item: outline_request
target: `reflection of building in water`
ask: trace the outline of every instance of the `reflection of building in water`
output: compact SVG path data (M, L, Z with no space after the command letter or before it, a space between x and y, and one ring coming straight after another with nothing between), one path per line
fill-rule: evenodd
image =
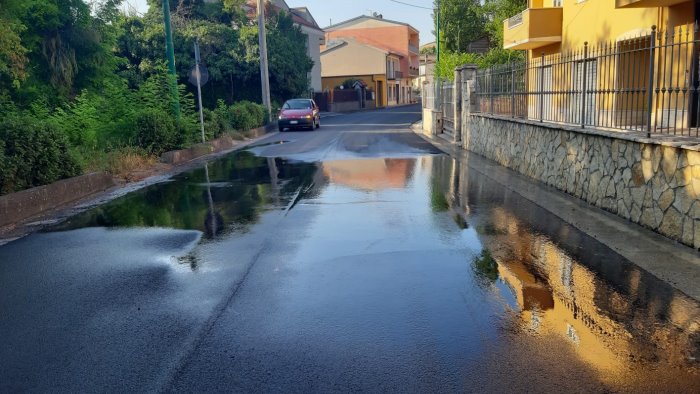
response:
M641 273L638 269L626 271L625 276L617 279L626 281L629 286L619 288L574 259L545 235L538 234L502 207L493 207L484 219L490 220L495 231L482 236L483 245L490 250L498 265L499 276L513 292L521 309L521 316L525 326L541 334L552 334L566 337L575 348L580 358L602 372L620 371L634 361L667 363L673 366L693 366L692 356L697 356L700 332L700 312L698 305L678 294L665 299L666 293L653 290L640 293ZM669 312L662 315L657 314L662 310Z
M322 164L324 175L333 183L364 190L377 190L389 188L402 188L406 186L413 172L415 165L415 159L359 159L355 160L345 160L327 161Z
M602 379L624 384L641 376L639 371L657 369L674 379L689 370L697 371L700 357L700 308L697 303L624 259L593 239L584 235L551 214L477 172L455 169L459 164L450 159L433 158L433 174L452 210L470 213L468 219L475 228L484 247L496 262L499 278L512 292L520 309L520 324L527 330L545 336L553 335L565 339L580 358L599 372ZM449 174L459 179L444 179Z

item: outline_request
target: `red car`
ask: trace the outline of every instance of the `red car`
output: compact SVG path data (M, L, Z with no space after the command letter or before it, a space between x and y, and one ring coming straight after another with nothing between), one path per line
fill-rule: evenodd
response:
M320 111L313 99L293 99L285 102L278 116L278 126L281 133L284 129L307 128L311 130L320 127Z

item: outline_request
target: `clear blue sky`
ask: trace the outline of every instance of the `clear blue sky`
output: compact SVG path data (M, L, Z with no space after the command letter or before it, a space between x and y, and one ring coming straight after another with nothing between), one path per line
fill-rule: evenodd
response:
M421 45L435 40L432 34L433 24L430 10L416 8L396 3L389 0L286 0L289 7L299 7L304 6L308 8L318 23L322 28L328 26L330 22L337 23L364 14L368 15L375 11L382 14L385 18L408 23L420 31ZM403 2L430 8L433 4L433 0L399 0ZM136 7L141 13L147 10L146 0L127 0L129 4Z

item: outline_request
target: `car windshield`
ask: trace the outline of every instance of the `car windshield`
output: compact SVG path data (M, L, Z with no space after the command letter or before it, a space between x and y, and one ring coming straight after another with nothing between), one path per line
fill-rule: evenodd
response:
M310 109L312 108L311 103L309 100L292 100L288 101L284 104L283 109Z

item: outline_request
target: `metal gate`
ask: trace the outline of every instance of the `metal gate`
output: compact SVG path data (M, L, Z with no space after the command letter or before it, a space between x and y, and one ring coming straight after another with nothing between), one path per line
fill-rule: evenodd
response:
M453 135L455 130L454 117L454 84L451 82L445 82L442 87L442 98L443 126L443 132L449 134Z

